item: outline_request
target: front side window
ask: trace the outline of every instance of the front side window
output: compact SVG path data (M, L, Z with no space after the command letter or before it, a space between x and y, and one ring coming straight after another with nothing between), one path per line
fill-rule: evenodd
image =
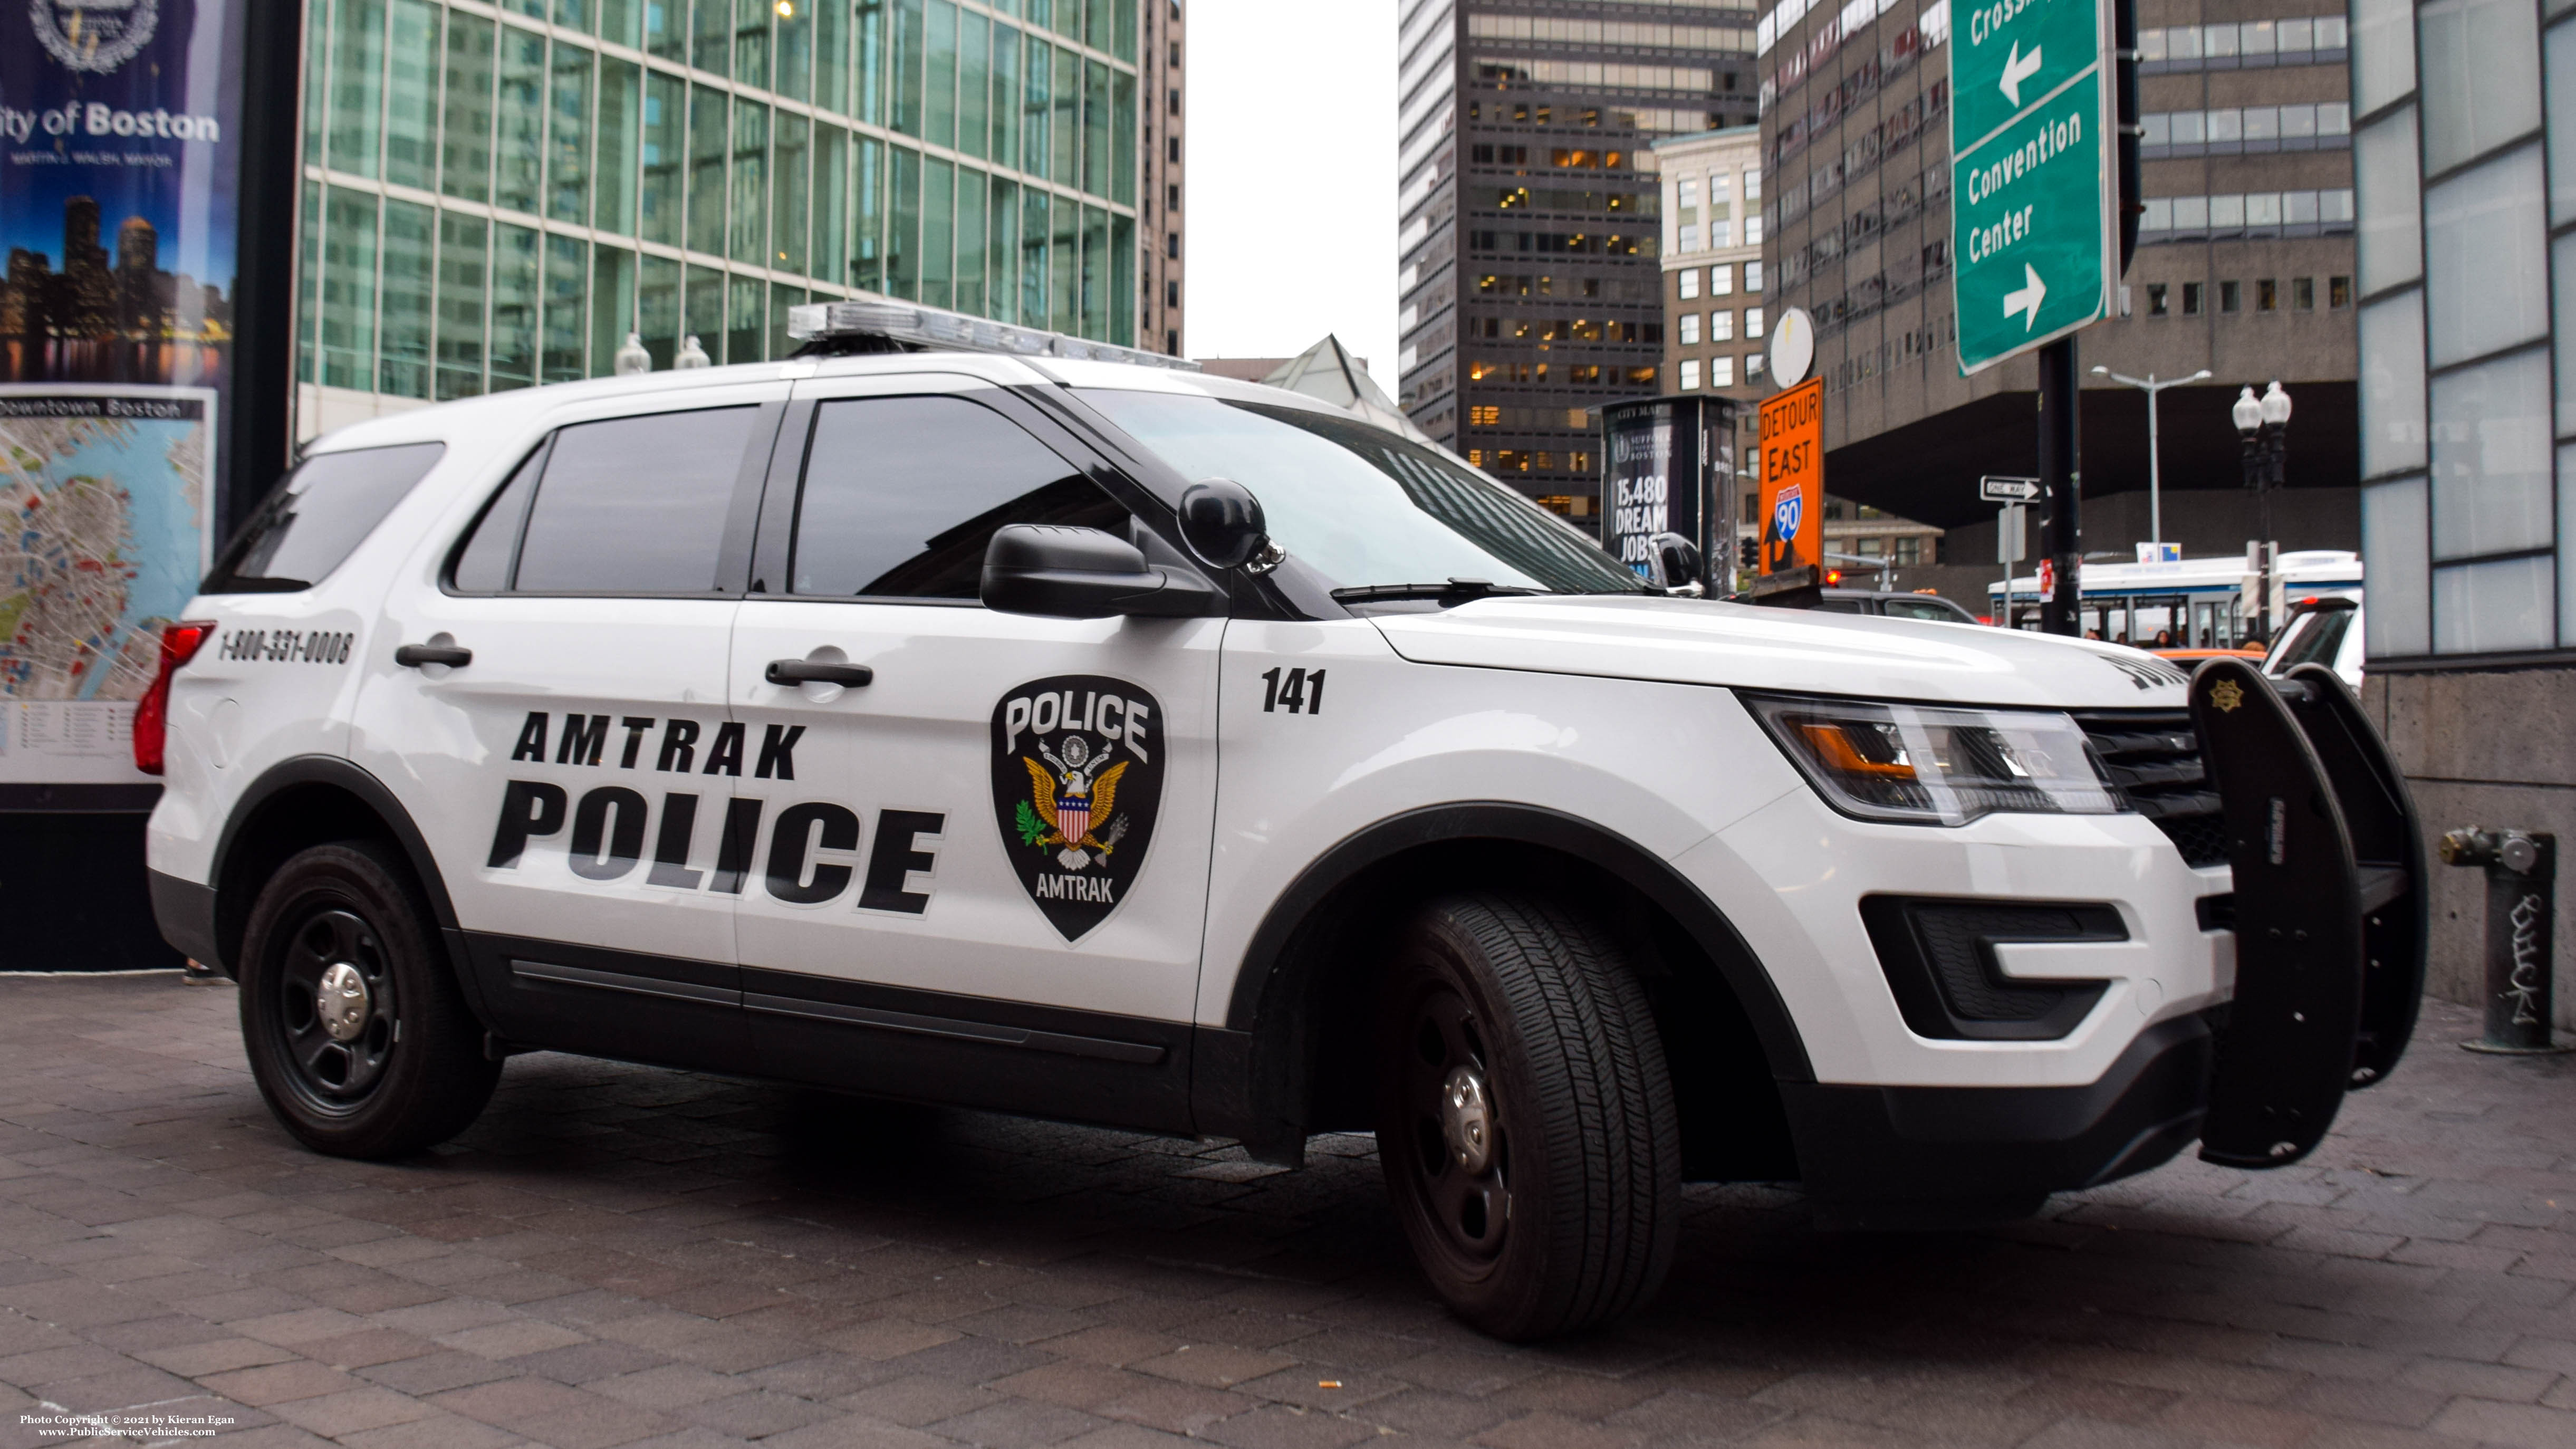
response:
M824 402L817 409L798 501L790 567L793 593L812 596L976 599L986 545L997 528L1016 523L1083 526L1125 533L1127 512L1081 472L1004 416L975 402L947 395L848 399Z
M1083 396L1187 479L1224 477L1245 485L1261 500L1270 533L1283 549L1338 588L1431 584L1469 578L1508 588L1563 593L1636 593L1642 586L1590 539L1505 485L1398 435L1344 416L1302 408L1235 402L1204 396L1100 389Z
M308 459L279 483L224 549L200 589L207 594L301 591L314 586L345 560L443 455L444 444L434 442L321 454Z
M619 418L565 427L514 473L458 554L450 582L466 592L668 595L716 590L725 524L758 408L742 406Z

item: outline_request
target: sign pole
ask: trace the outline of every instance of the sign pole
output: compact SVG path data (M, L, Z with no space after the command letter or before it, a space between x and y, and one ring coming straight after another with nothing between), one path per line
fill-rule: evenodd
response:
M2071 636L2081 634L2080 574L2081 566L2079 433L2077 411L2079 379L2075 338L2070 334L2038 350L2039 412L2038 458L2044 501L2044 556L2052 561L2056 587L2041 603L2042 632Z

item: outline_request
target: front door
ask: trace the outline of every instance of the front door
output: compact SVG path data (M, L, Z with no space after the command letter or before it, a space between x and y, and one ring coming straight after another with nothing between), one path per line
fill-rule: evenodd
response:
M390 594L384 653L359 702L351 758L391 786L426 836L458 915L482 1000L504 1036L529 1043L644 1060L742 1069L747 1042L737 997L733 900L747 866L728 854L724 825L749 755L725 701L729 647L761 470L785 400L782 385L692 395L688 410L574 418L537 441L456 547L440 539L421 576ZM465 650L462 663L392 664L393 644Z
M1214 704L1223 620L1058 619L996 613L975 601L986 541L1007 522L1074 524L1136 535L1117 480L1023 401L972 379L917 376L804 384L788 419L764 509L756 591L735 622L730 705L756 749L741 791L764 814L761 874L740 896L738 937L752 1037L769 1071L899 1095L1182 1128L1215 790Z

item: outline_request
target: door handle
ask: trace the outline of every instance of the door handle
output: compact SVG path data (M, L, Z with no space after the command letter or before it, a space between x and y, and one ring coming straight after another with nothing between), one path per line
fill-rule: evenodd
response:
M458 669L471 663L473 655L469 648L453 645L406 644L398 647L394 653L394 661L398 666L416 668L428 665L440 665Z
M869 666L794 659L772 660L766 667L765 678L772 685L791 686L807 683L817 683L851 687L865 686L873 681L873 670Z

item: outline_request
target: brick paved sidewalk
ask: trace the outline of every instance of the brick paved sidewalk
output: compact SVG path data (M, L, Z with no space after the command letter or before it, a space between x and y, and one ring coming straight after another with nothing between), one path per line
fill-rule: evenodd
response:
M1385 1437L1409 1449L1644 1449L1702 1443L1918 1445L2576 1446L2576 1063L2476 1058L2450 1045L2474 1025L2458 1008L2430 1006L2415 1053L2386 1086L2357 1097L2309 1165L2257 1176L2184 1161L2105 1190L2057 1199L2044 1219L1993 1233L1871 1237L1816 1232L1791 1193L1693 1187L1679 1266L1656 1308L1613 1333L1539 1350L1507 1350L1449 1322L1415 1282L1384 1207L1367 1139L1322 1139L1312 1170L1278 1175L1225 1147L868 1103L549 1055L515 1058L483 1123L442 1152L400 1166L344 1163L300 1151L269 1120L243 1067L232 988L132 976L0 979L0 1447L47 1442L21 1416L105 1410L233 1418L232 1445L345 1443L360 1449L762 1445L934 1449L1179 1449L1181 1435L1234 1449L1343 1449Z

